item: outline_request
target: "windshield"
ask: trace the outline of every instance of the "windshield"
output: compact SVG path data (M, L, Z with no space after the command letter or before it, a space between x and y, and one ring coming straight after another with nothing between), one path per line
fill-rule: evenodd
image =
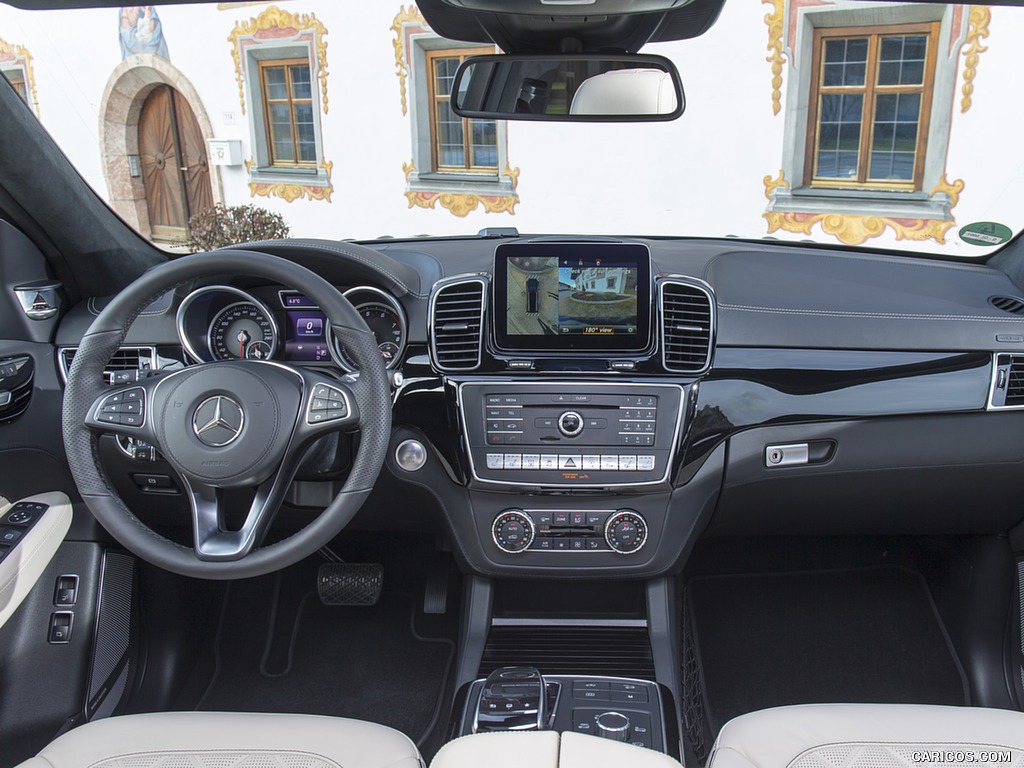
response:
M459 118L451 111L449 94L456 69L468 56L496 53L495 46L446 39L435 33L414 4L285 1L275 5L247 2L31 12L0 5L0 70L100 196L130 225L160 246L182 251L284 236L350 238L471 235L484 228L514 228L523 233L597 234L772 238L973 258L989 255L1024 227L1024 146L1016 130L1024 121L1018 78L1024 70L1024 9L819 0L729 0L713 28L695 39L644 46L673 60L683 79L686 112L677 120L659 123L510 122Z

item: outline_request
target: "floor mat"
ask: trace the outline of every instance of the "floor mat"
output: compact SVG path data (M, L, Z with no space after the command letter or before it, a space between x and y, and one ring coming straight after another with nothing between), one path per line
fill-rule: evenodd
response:
M374 607L330 607L322 605L313 592L299 592L279 575L233 583L226 596L217 645L217 672L196 709L210 711L220 710L313 713L364 719L393 727L421 743L434 727L454 650L451 640L420 637L415 628L416 605L412 594L386 592Z
M772 706L822 702L966 704L966 681L933 604L926 583L918 573L901 568L885 567L839 571L700 577L687 584L687 607L702 683L711 738L733 716Z

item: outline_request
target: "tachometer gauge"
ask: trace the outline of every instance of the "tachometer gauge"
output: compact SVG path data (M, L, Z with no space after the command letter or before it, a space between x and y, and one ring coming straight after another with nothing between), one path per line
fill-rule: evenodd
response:
M405 335L402 319L396 311L389 306L375 302L357 306L356 309L374 334L386 366L396 363ZM340 345L343 359L346 365L353 369L357 367L355 362L343 345Z
M358 287L345 292L345 296L349 299L374 335L386 368L391 368L398 365L406 343L406 325L405 316L400 304L390 295L378 289L369 287ZM357 367L354 360L339 339L335 339L336 360L344 367L353 370Z
M246 358L265 359L272 355L277 345L277 333L274 323L264 310L254 304L247 302L238 302L223 309L215 316L209 327L208 339L210 351L213 357L220 360ZM258 353L249 354L248 350L255 347Z

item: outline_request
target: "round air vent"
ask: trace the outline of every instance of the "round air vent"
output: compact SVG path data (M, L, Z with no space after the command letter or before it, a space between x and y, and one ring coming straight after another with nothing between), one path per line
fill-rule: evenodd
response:
M1018 297L1006 296L993 296L989 298L989 303L996 308L1003 311L1014 314L1024 314L1024 299Z

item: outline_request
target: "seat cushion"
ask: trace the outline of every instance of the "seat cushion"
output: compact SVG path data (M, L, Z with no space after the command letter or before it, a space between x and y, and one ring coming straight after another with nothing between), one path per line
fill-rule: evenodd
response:
M173 712L115 717L86 724L59 737L19 768L422 768L423 764L415 744L407 737L391 728L351 719L304 715Z
M569 732L559 733L552 731L513 731L484 733L461 737L450 742L440 749L429 768L682 768L679 762L659 752L594 736Z
M1024 768L1024 713L986 708L919 705L822 704L781 707L755 712L732 719L722 729L712 751L709 768L912 768L945 768L972 763L1010 768Z

